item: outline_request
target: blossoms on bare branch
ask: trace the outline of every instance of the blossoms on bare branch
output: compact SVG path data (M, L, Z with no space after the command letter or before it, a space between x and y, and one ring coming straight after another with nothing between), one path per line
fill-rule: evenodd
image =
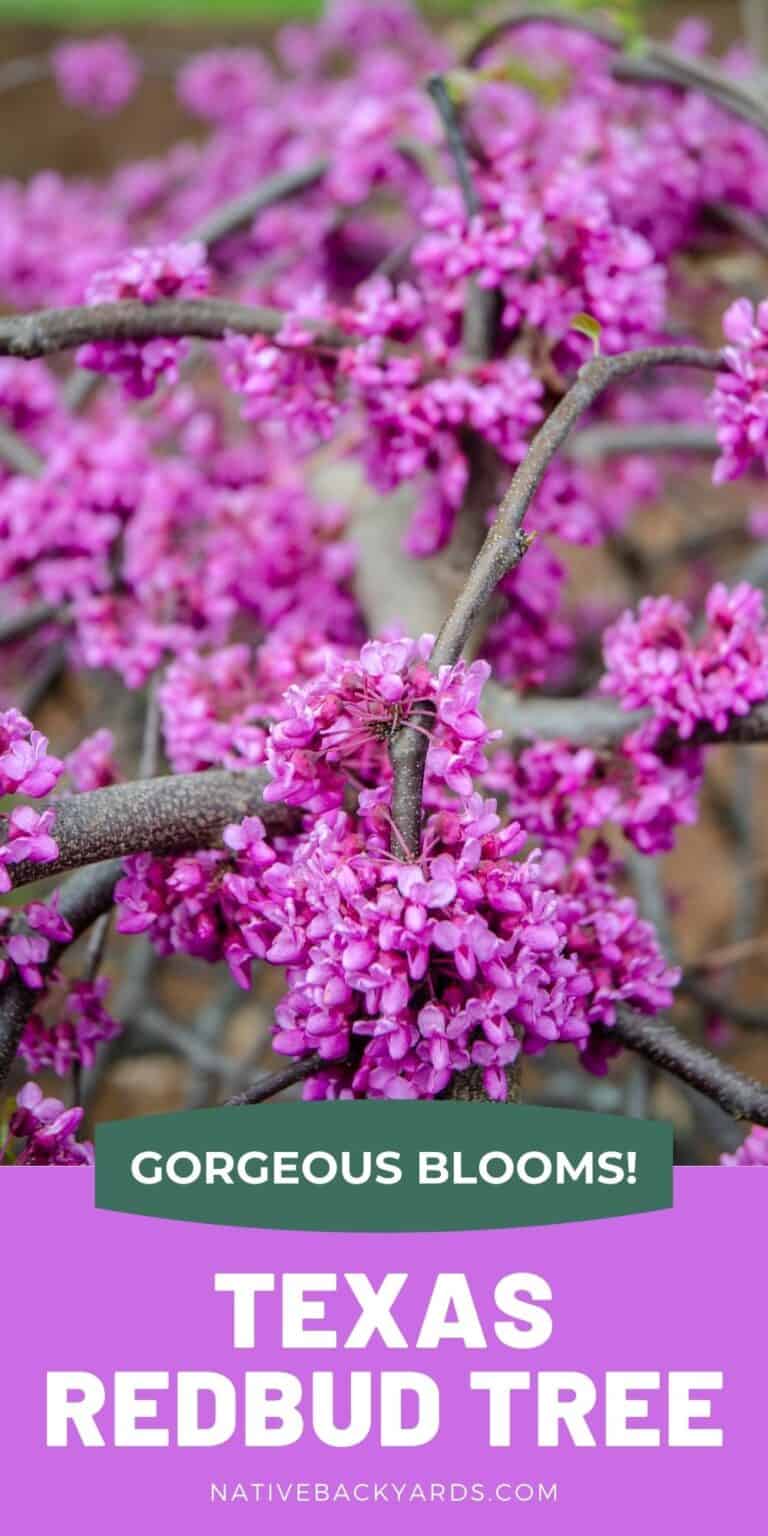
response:
M29 1066L79 1069L113 1026L94 977L64 988L57 961L99 905L115 900L120 931L147 936L159 952L223 963L244 988L256 962L286 970L273 1043L297 1062L240 1097L250 1104L299 1079L308 1097L449 1095L465 1079L501 1100L523 1055L569 1041L595 1073L622 1042L758 1124L766 1095L654 1020L670 1006L677 975L625 888L602 834L616 825L643 855L665 850L696 813L707 742L764 736L768 689L764 612L753 587L711 587L701 628L702 583L682 602L639 596L655 570L631 557L629 519L659 498L670 461L646 455L719 451L718 479L764 464L764 316L743 301L727 314L724 352L682 340L700 327L697 294L670 318L666 286L699 231L713 248L742 237L759 260L768 172L764 106L744 83L685 46L625 52L612 30L529 8L514 15L520 70L505 70L502 25L483 39L477 74L454 75L449 53L402 4L347 0L314 28L284 35L277 64L255 51L219 50L183 65L176 87L184 104L211 125L210 140L110 176L108 188L57 181L1 186L0 294L9 313L0 322L0 450L4 668L13 694L36 668L53 619L67 665L117 676L129 691L152 683L170 774L135 784L120 781L121 745L101 729L68 755L60 783L29 721L4 713L0 784L13 792L0 868L8 885L83 866L54 896L4 920L0 993L0 1071L5 1074L21 1037ZM334 458L333 443L382 496L402 487L413 503L406 545L439 595L403 636L360 611L345 505L363 498L334 462L331 507L313 486ZM67 97L98 112L117 108L136 82L133 62L119 47L85 48L57 60ZM602 590L566 607L567 571L553 540L623 553L634 609L623 615ZM100 388L79 417L44 359L67 350L137 399L154 392L152 412L128 411L120 390ZM72 1123L25 1089L14 1126L36 1157L69 1158ZM179 373L186 337L215 341L220 380L198 366ZM714 372L714 434L697 376ZM595 695L601 634L610 700ZM761 537L758 505L743 537ZM50 805L21 803L54 789Z

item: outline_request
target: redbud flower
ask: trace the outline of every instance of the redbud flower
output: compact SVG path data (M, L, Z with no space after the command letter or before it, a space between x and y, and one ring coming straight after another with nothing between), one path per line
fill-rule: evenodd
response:
M760 1126L753 1126L746 1139L734 1154L722 1154L720 1158L721 1165L734 1167L739 1166L768 1166L768 1129Z
M63 98L70 104L102 116L107 116L121 109L133 95L139 83L141 71L137 56L121 38L116 36L106 36L98 39L60 44L53 52L52 60L55 77Z

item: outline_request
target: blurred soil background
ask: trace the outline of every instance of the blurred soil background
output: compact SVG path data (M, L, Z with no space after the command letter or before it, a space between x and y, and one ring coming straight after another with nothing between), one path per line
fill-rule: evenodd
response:
M695 981L735 999L746 1011L741 1023L726 1020L683 998L675 1018L697 1037L710 1040L741 1070L768 1081L768 844L767 747L712 752L700 823L680 833L678 850L662 862L645 861L644 901L650 913L654 903L653 875L669 893L674 943ZM88 1088L91 1119L121 1118L216 1101L277 1063L269 1050L270 1015L281 981L271 970L251 994L217 993L221 978L189 960L163 966L150 984L150 957L143 951L127 966L128 945L112 940L105 968L115 981L119 1015L132 1023L128 1045L119 1042ZM167 79L147 78L136 99L114 119L97 122L60 104L52 84L40 81L0 95L0 175L25 179L47 167L68 175L100 176L122 162L158 153L181 138L193 138L205 131L178 106ZM742 1140L743 1130L698 1097L625 1055L602 1081L574 1069L574 1053L568 1049L524 1066L524 1097L530 1101L670 1118L676 1128L678 1162L710 1161ZM734 530L744 523L745 497L738 489L712 490L707 465L695 465L669 477L665 503L644 514L630 530L633 543L655 556L682 540L704 535L732 517ZM68 681L35 718L61 752L106 720L136 750L142 722L139 703L126 693L116 704L114 683ZM145 50L189 52L196 48L258 42L268 47L271 29L253 6L253 22L228 21L212 12L210 21L165 21L99 28L94 10L79 33L118 30ZM714 52L738 36L739 7L735 0L657 3L649 3L650 32L666 38L681 19L694 13L712 23ZM633 601L648 585L628 593L626 568L605 553L588 550L569 554L576 589ZM4 17L0 2L0 63L42 52L64 36L63 28ZM737 241L719 260L718 277L739 292L766 292L766 260ZM711 556L710 580L733 577L743 564L744 550L737 538ZM675 590L664 569L654 571L651 590ZM718 342L717 317L713 312L709 342ZM181 1030L189 1037L182 1051L173 1035Z

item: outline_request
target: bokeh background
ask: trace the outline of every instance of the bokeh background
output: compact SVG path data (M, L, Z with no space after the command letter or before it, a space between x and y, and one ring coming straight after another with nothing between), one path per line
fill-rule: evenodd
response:
M689 995L681 1001L675 1018L696 1037L712 1041L741 1070L768 1081L768 1006L760 1019L768 982L768 748L714 752L701 822L683 832L678 849L646 878L645 901L652 907L659 881L668 894L673 940L695 983L717 987L735 1001L736 1021L715 1016ZM107 961L132 1029L87 1086L90 1121L174 1109L223 1097L231 1079L204 1068L205 1055L180 1049L173 1033L188 1031L224 1059L252 1072L270 1067L269 1028L276 981L273 973L250 997L231 996L226 1010L216 1003L204 966L177 960L150 984L148 953L128 970L125 945L112 943ZM0 94L0 176L25 179L48 166L69 175L100 176L122 161L145 157L205 131L177 103L167 80L147 78L138 95L116 118L97 122L61 104L50 81L35 82ZM182 0L158 7L152 0L91 0L72 6L64 0L0 0L0 64L38 54L65 34L117 30L145 48L179 50L269 41L275 24L319 9L282 0ZM539 1063L526 1063L524 1097L530 1101L659 1116L674 1122L679 1162L710 1161L742 1140L743 1130L683 1087L624 1056L606 1080L593 1080L574 1066L572 1052L551 1052ZM736 487L714 493L705 467L671 478L664 504L643 515L632 535L642 549L657 550L675 539L702 535L731 516L735 531L744 519L744 494ZM69 680L48 701L38 722L61 751L103 722L109 694L109 722L128 738L139 728L130 696L115 703L113 686ZM740 7L736 0L699 0L699 4L648 0L648 31L663 38L693 12L712 25L714 52L728 45L739 35ZM736 292L766 291L768 264L759 254L736 247L727 256ZM574 580L587 586L616 584L617 572L590 550L574 557ZM459 28L484 7L442 0L423 6L441 26ZM735 573L744 555L735 534L733 549L719 556L711 577ZM717 342L717 314L701 319Z
M116 29L135 42L168 49L229 45L261 38L268 44L270 33L282 21L316 15L323 7L315 0L164 0L161 6L154 0L0 0L0 59L15 59L39 52L69 33ZM178 137L199 134L202 128L182 111L162 80L148 79L139 94L116 119L99 124L97 133L88 117L65 110L56 100L51 86L41 81L0 97L0 173L23 177L50 164L70 174L99 172L121 158L147 155ZM724 47L739 34L739 0L646 0L647 29L659 36L667 36L682 19L694 13L712 22L714 48ZM457 28L489 7L464 0L428 0L420 7L440 25Z

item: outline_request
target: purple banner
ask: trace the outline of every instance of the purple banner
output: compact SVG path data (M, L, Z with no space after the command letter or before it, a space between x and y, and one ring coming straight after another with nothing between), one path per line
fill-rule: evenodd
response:
M633 1536L689 1524L700 1536L755 1523L762 1503L766 1377L765 1268L759 1257L768 1193L768 1170L676 1169L674 1210L569 1226L471 1234L333 1235L203 1227L94 1210L91 1170L9 1169L0 1173L0 1204L6 1238L0 1292L3 1333L0 1429L3 1522L9 1531L79 1531L83 1536L176 1530L195 1533L351 1531L472 1530L478 1533L528 1529ZM341 1437L355 1415L363 1426L361 1444L328 1445L317 1434L330 1415ZM293 1443L247 1444L261 1426ZM381 1445L381 1438L410 1435L426 1443ZM88 1423L104 1443L82 1444ZM220 1444L178 1444L208 1434Z

